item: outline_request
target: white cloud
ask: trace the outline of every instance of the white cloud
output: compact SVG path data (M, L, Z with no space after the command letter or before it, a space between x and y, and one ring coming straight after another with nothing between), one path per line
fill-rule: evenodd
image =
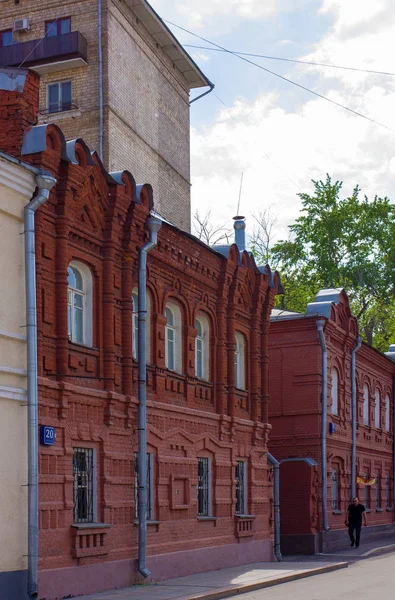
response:
M311 99L296 113L277 108L278 96L263 94L252 103L240 99L228 110L222 109L215 123L203 131L192 131L192 163L193 183L192 192L193 208L202 214L210 210L213 221L220 224L236 215L241 173L244 173L242 198L240 212L249 218L250 229L253 225L251 217L270 204L278 217L278 237L287 236L287 226L298 216L301 205L297 193L301 190L312 191L311 179L325 179L327 171L334 179L344 180L344 193L349 193L357 183L370 198L373 194L395 196L393 148L394 134L338 109L319 99ZM391 121L394 101L379 88L373 88L364 98L364 110L382 115L382 120Z
M280 4L278 0L185 0L181 3L169 3L168 0L153 0L152 5L162 18L173 20L177 20L177 24L198 29L209 26L214 19L224 19L229 23L237 24L241 19L252 20L268 17L274 15ZM224 23L221 21L216 21L215 28L223 27Z

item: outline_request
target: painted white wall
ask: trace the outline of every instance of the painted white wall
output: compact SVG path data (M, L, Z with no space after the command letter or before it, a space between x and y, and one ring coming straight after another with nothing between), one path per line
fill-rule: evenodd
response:
M29 202L36 187L34 176L22 167L9 162L0 156L0 279L1 283L0 306L0 499L0 572L26 569L27 539L27 435L26 382L25 292L23 217L24 206Z

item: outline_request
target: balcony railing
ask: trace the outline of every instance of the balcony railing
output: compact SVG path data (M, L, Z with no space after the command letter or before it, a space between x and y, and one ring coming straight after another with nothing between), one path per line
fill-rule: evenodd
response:
M0 67L17 67L20 65L27 68L40 66L56 62L56 63L78 59L87 64L87 40L81 33L75 31L70 33L57 36L43 38L15 44L0 48Z

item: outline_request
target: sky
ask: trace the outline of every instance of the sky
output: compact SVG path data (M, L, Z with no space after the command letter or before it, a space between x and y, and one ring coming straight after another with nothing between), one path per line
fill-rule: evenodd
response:
M254 228L254 217L268 208L276 220L275 239L288 238L288 227L298 217L301 207L300 192L313 192L312 180L325 179L327 173L335 180L342 180L344 196L349 195L357 183L367 197L386 196L395 201L395 76L299 64L277 60L245 57L250 60L386 126L382 127L324 100L230 54L188 46L215 47L172 25L168 25L206 75L215 85L214 92L191 105L191 155L192 211L205 215L210 211L213 224L230 226L237 211L242 173L243 182L238 213L246 216L248 232ZM246 0L150 0L161 17L223 47L234 51L395 73L395 13L392 0Z

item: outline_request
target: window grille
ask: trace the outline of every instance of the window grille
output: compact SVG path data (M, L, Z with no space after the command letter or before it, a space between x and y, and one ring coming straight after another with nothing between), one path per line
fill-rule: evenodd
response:
M147 500L147 507L146 520L153 520L153 505L152 484L152 480L153 470L152 466L153 462L153 456L151 453L147 453L147 471L146 478ZM138 465L137 452L135 455L134 483L135 501L135 519L138 520L139 516L139 501L138 496L139 486Z
M246 466L244 461L237 461L236 466L235 472L236 484L236 514L246 514L246 506L245 467Z
M370 486L366 485L364 485L364 504L366 509L370 509ZM369 474L365 472L364 476L365 480L369 478Z
M375 491L375 505L376 509L380 508L381 506L381 478L379 473L376 474Z
M74 522L79 523L88 522L94 522L94 450L89 448L74 448L73 462L74 484Z
M391 507L391 494L390 481L390 477L388 476L386 476L386 482L385 480L386 490L386 509L390 509Z
M338 510L339 508L338 487L338 470L334 470L333 472L332 470L332 510Z
M198 516L209 516L209 458L200 457L198 460L198 480L197 489L198 511Z

